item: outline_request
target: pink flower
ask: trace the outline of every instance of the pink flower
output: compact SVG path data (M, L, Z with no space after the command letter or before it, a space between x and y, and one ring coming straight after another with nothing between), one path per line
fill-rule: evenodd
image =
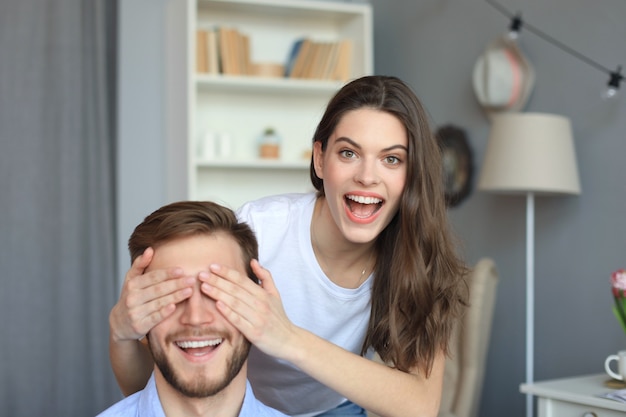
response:
M626 290L626 271L625 269L621 269L616 271L611 274L611 279L613 287L616 288L623 290Z
M626 269L621 269L611 273L611 284L614 301L613 312L626 334Z

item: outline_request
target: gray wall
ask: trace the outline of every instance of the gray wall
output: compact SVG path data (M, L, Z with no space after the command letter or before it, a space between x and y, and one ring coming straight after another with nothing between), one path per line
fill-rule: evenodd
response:
M626 153L626 83L617 101L602 101L600 95L609 77L522 28L521 46L536 70L536 84L526 111L555 113L570 117L574 133L582 192L579 197L536 197L535 202L535 380L603 372L603 361L608 354L626 347L626 336L611 313L609 273L626 265L626 171L623 166ZM452 123L465 129L474 151L476 168L480 169L490 124L475 99L471 83L472 67L486 45L508 27L508 19L484 0L423 0L417 1L373 0L375 27L375 68L377 73L397 75L411 83L438 125ZM518 393L518 386L525 378L525 298L525 197L497 196L474 191L470 198L450 211L453 222L464 242L467 260L474 262L482 256L494 257L501 275L480 416L523 416L525 397ZM593 3L585 0L501 0L500 4L513 12L520 11L528 23L609 68L626 65L626 3L622 0L601 0Z
M176 41L178 45L185 43L184 21L186 9L185 2L178 0L134 0L119 2L118 75L119 82L118 133L118 204L117 208L118 272L120 286L129 264L127 241L134 228L148 214L165 203L182 199L187 195L186 184L185 110L186 106L185 92L186 80L182 72L185 58L185 48L166 47Z
M535 379L544 379L602 372L604 357L617 350L626 348L626 337L612 315L608 278L611 271L626 266L626 184L624 161L626 148L626 84L618 101L603 102L599 95L609 77L526 31L520 41L538 76L526 111L556 113L569 117L573 125L582 189L580 197L536 197L535 272L536 286ZM473 148L477 170L481 163L489 130L489 122L475 100L471 85L472 67L486 44L505 30L509 21L484 0L374 0L375 72L400 76L413 86L438 125L452 123L466 130ZM120 2L120 147L118 227L120 249L120 279L127 266L126 240L135 224L157 206L184 195L184 170L177 169L169 151L173 144L166 140L168 108L164 98L168 89L164 58L166 12L175 0ZM504 197L475 192L450 214L456 229L464 241L466 258L471 263L486 255L495 259L501 275L481 409L481 417L524 416L524 396L518 393L518 384L524 380L525 202L524 197ZM622 0L600 0L594 3L583 0L501 0L506 9L522 12L527 22L611 69L626 64L626 3Z
M165 125L163 121L163 110L165 93L163 64L164 60L164 18L163 14L165 2L147 0L119 1L118 74L118 117L117 222L118 248L117 248L119 279L121 280L129 266L129 256L127 246L127 241L134 227L148 214L166 201L166 183L167 171L163 169L165 162Z

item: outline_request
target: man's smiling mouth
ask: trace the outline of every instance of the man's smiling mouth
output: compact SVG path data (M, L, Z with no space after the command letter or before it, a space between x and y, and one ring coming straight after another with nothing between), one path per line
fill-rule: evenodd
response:
M223 342L223 338L215 338L217 339L201 340L188 340L178 341L174 343L182 350L189 354L194 355L202 355L208 353L212 351L216 348Z

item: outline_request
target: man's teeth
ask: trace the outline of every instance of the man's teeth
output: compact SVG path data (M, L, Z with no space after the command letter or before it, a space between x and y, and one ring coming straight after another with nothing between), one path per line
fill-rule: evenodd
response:
M358 203L363 204L377 204L381 202L382 202L382 200L374 197L368 197L351 195L347 195L347 198Z
M183 341L177 342L177 345L181 348L185 349L194 348L201 348L211 346L215 346L221 343L222 339L220 338L218 339L198 341Z

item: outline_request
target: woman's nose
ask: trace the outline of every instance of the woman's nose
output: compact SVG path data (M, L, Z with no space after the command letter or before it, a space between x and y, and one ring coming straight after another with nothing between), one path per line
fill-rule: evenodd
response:
M379 181L378 169L377 165L376 160L362 159L357 170L354 180L366 186L377 184Z

